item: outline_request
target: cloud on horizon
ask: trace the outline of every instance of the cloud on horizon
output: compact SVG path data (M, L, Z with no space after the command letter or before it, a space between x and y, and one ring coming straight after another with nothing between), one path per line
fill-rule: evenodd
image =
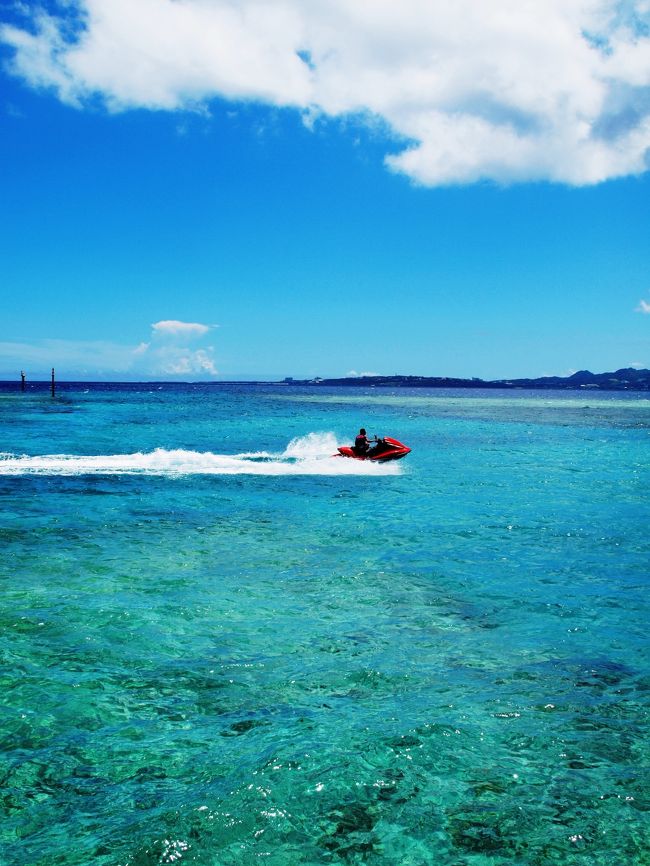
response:
M650 303L646 302L645 300L641 299L638 306L635 309L635 311L645 314L650 314Z
M348 371L345 375L349 378L371 377L381 375L376 372L372 371L365 371L359 372L353 369Z
M12 368L26 370L31 377L48 375L53 365L64 378L96 376L103 378L123 375L129 378L156 378L171 377L212 378L219 374L215 365L214 346L196 346L215 326L173 321L153 324L150 340L134 346L105 341L82 341L49 339L32 342L0 342L0 369L8 372Z
M327 0L237 0L71 0L66 0L53 15L35 6L23 7L25 24L0 27L0 40L15 50L9 68L32 87L53 89L62 101L80 108L100 97L110 112L138 109L177 111L206 110L211 99L242 100L301 111L307 124L348 116L388 131L392 138L386 166L424 185L471 183L485 178L503 182L546 180L579 186L643 172L650 168L650 3L646 0L544 0L535 3L507 0L478 3L473 0Z

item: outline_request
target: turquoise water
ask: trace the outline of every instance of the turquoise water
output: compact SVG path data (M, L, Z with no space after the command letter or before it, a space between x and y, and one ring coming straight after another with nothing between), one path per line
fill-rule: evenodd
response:
M611 866L649 863L648 619L650 400L638 394L401 391L231 386L76 386L58 393L0 391L0 501L2 810L0 862L28 866L191 864L393 864L459 866L570 864ZM400 463L376 466L329 456L362 426L411 445L413 452Z

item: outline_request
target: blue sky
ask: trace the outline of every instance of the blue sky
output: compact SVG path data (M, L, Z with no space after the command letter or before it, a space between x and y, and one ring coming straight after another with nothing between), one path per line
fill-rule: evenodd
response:
M224 3L183 0L184 19L169 21L169 0L146 0L124 33L108 12L119 0L86 0L37 13L36 7L8 7L0 16L0 173L0 378L43 377L53 364L63 379L216 379L336 376L367 372L499 378L650 365L650 178L646 170L650 139L650 43L640 22L643 3L620 24L620 4L593 1L594 21L609 38L607 52L596 51L592 36L580 65L571 39L584 40L585 22L567 21L561 4L548 3L552 35L538 39L538 21L521 19L514 34L482 20L461 35L442 4L406 0L398 34L383 0L374 7L372 28L343 0L330 6L346 19L346 42L337 43L341 23L320 3L320 18L303 20L291 0L266 4L278 14L260 22L253 3L233 4L240 16L222 18ZM438 44L424 26L430 24L456 35ZM466 39L480 60L454 65L465 55ZM416 70L403 59L420 52L423 60ZM533 49L539 54L528 78L526 65ZM382 32L376 22L380 7L388 16ZM446 71L431 72L432 56ZM550 65L538 80L540 59Z

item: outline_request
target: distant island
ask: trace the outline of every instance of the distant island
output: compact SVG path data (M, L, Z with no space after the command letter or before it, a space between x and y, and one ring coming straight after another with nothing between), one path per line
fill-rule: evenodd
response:
M388 376L362 376L339 378L317 378L306 380L300 380L289 377L284 380L285 384L305 386L313 385L324 386L439 388L508 389L598 390L615 391L650 391L650 370L646 369L623 368L616 371L596 374L586 370L579 371L567 377L548 376L537 378L486 380L478 378L465 379L459 378L398 375Z
M567 377L550 376L535 378L485 380L478 378L434 377L430 376L400 375L383 376L379 375L350 376L339 378L323 378L318 376L310 379L287 377L282 380L259 379L251 380L212 380L192 383L207 385L245 385L362 387L462 389L515 389L621 391L650 392L650 369L623 368L616 371L595 374L587 370L579 371ZM56 381L56 389L68 391L80 386L107 389L120 385L131 387L158 385L181 385L192 384L187 381L157 379L153 380L70 380ZM12 391L16 389L34 391L52 390L55 382L48 380L26 381L24 377L21 383L14 380L0 380L0 389Z

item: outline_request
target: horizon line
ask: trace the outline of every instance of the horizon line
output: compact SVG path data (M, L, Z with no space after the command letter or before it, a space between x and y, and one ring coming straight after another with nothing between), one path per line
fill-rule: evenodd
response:
M320 376L304 377L286 376L281 378L221 379L81 379L74 378L66 379L55 379L56 385L83 384L138 384L179 385L200 384L205 385L242 384L279 384L284 385L333 381L360 382L391 379L422 379L491 383L509 383L515 381L532 381L548 379L568 380L578 373L588 373L595 376L600 376L632 369L635 373L650 372L647 368L623 367L616 370L596 373L585 368L563 376L551 374L546 374L539 376L510 376L487 379L475 376L408 374L381 374L350 376ZM51 378L27 379L24 380L25 385L44 385L51 386ZM0 378L0 385L22 385L21 378Z

